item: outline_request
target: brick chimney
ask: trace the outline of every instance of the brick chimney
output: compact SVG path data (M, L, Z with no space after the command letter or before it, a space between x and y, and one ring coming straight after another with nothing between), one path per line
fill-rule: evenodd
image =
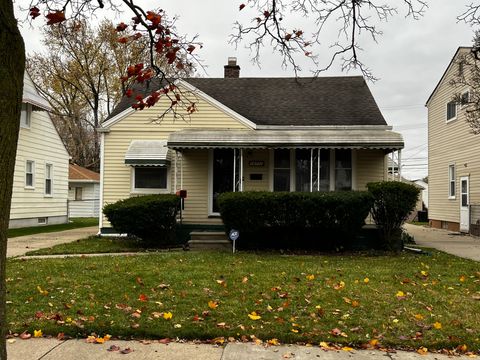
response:
M240 71L240 67L237 64L237 58L235 57L229 57L228 60L228 64L224 66L224 78L239 78Z

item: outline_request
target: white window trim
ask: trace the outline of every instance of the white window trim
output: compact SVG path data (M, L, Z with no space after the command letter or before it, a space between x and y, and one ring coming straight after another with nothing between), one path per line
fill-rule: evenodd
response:
M459 104L455 103L455 116L449 119L447 119L448 115L448 105L454 101L449 101L445 106L446 123L448 123L452 122L456 120L458 115L458 105Z
M53 197L53 177L54 167L52 163L46 163L45 166L45 174L44 193L44 197L48 197L49 198ZM49 179L50 179L50 187L51 193L49 194L46 193L46 180ZM50 167L50 178L47 178L47 169L49 165Z
M172 191L170 191L171 185L171 181L170 166L166 166L167 172L167 181L166 188L145 188L147 189L140 188L136 188L135 185L135 168L137 167L132 166L131 169L131 194L168 194Z
M452 199L452 200L456 199L456 168L455 164L449 164L448 167L448 199ZM452 182L454 183L454 195L452 196L450 191L450 187ZM451 179L450 175L450 168L453 167L453 180Z
M26 107L26 118L27 122L23 124L20 117L20 127L26 129L30 129L31 125L32 113L32 105L27 103L25 103Z
M27 189L31 190L35 189L35 161L31 160L26 160L25 163L25 173L24 188ZM32 164L32 173L31 171L32 177L32 185L27 185L27 166L28 162L31 162Z

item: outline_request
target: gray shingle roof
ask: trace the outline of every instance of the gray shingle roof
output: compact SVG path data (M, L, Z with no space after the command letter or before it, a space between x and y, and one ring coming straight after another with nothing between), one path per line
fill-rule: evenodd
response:
M193 78L184 80L231 109L258 125L296 125L300 126L325 125L387 125L363 77L357 76L348 76L344 77L288 78ZM110 118L129 107L136 101L133 97L123 99L112 113ZM147 95L157 87L159 82L152 81L148 89L137 88L136 94Z

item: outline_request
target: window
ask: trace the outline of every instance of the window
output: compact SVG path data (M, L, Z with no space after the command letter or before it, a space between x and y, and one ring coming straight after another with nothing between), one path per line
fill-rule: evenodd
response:
M48 223L48 219L45 217L40 217L42 218L38 218L38 224L41 225L47 225Z
M296 161L295 168L295 179L296 177L295 185L296 191L330 191L330 150L326 149L296 149L295 154Z
M45 171L45 195L51 196L52 194L52 185L53 165L51 164L46 164Z
M455 165L449 165L449 198L455 198Z
M27 160L26 162L25 179L25 186L28 187L34 187L34 174L35 166L34 161Z
M273 191L290 191L290 149L274 149L274 163L273 186Z
M447 122L456 118L456 115L457 105L455 101L450 101L452 102L447 103Z
M310 185L311 163L311 159L312 153L310 149L297 149L295 152L295 179L295 187L297 192L309 192L311 188Z
M78 201L82 200L83 192L83 188L81 187L76 187L75 190L75 200Z
M21 127L28 128L30 127L31 121L31 116L32 108L30 104L22 103L21 111L20 122Z
M145 189L156 190L167 190L167 167L134 167L134 189L139 190Z
M350 149L340 149L335 151L335 190L340 191L352 190L352 154Z

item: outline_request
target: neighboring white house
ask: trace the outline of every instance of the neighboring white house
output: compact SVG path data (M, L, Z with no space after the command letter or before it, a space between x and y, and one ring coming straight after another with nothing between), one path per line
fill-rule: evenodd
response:
M14 228L50 224L67 223L68 167L69 155L48 113L50 107L47 101L38 94L29 75L25 72L24 79L24 85L20 127L15 166L9 228Z
M421 198L426 209L427 208L428 210L428 183L427 183L421 179L417 179L419 180L414 180L413 182L422 188L421 193Z
M69 217L97 217L99 213L100 178L99 174L90 170L75 164L69 164L69 189L68 193L69 213Z

